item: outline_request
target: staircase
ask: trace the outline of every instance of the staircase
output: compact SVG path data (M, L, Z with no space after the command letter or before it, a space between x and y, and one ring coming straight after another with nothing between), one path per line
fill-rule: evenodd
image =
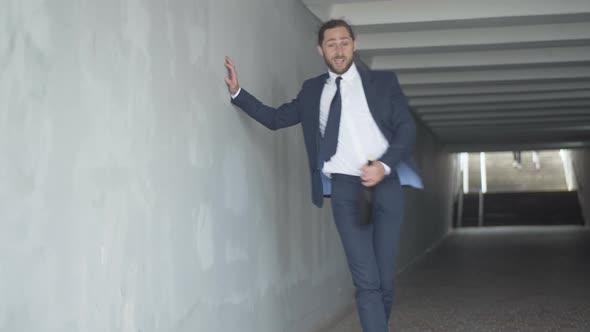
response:
M522 159L522 169L517 169L512 166L513 159L512 152L500 152L486 153L487 192L529 192L552 191L567 191L567 185L564 170L559 151L555 150L538 151L541 168L537 170L532 160L532 151L524 151L521 153ZM479 192L481 188L480 159L479 153L469 153L469 182L470 192Z
M456 226L497 226L520 225L583 225L584 222L576 191L567 191L567 185L562 162L559 151L539 151L540 170L533 163L531 151L522 151L522 168L513 168L513 157L512 152L502 152L486 153L487 192L481 195L480 153L469 153L469 183L470 193L463 195L462 216L460 223L455 217Z
M524 192L502 193L487 193L482 195L483 201L483 218L481 226L513 226L536 225L583 225L584 223L576 191L547 191L545 192ZM461 227L479 226L479 194L465 194L463 202L463 215Z

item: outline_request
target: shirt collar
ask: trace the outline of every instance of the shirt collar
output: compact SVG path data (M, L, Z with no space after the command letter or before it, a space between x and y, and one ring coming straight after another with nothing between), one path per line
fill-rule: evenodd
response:
M340 75L337 74L329 70L329 76L331 81L334 82L338 76L342 77L343 81L350 82L354 79L358 77L359 77L359 73L355 63L353 62L351 66L344 74Z

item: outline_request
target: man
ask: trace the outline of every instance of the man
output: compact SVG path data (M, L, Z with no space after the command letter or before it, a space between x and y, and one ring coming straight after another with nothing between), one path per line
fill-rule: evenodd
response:
M225 81L232 98L232 102L260 123L273 130L301 123L311 172L312 202L321 208L325 196L330 196L335 223L341 239L356 290L356 303L364 332L385 332L393 303L393 291L396 254L403 207L402 184L410 184L416 187L422 186L412 158L415 139L415 125L409 112L407 102L393 73L369 71L357 67L353 61L356 43L352 28L343 20L332 20L323 24L318 33L318 50L329 68L329 72L305 81L296 99L275 109L263 104L239 86L234 63L227 56L225 63L228 73ZM372 203L371 223L364 223L360 218L363 194L368 187L372 191Z

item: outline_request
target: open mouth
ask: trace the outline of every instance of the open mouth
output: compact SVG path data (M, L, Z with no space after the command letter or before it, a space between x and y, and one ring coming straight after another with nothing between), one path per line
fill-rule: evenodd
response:
M345 61L345 58L335 58L334 60L334 64L339 67L344 65Z

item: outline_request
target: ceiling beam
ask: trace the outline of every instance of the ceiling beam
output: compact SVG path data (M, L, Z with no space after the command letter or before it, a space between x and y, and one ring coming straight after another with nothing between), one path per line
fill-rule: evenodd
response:
M590 46L582 46L580 47L561 47L505 50L492 50L465 52L431 53L382 55L372 57L369 66L374 70L403 70L407 71L416 70L439 70L461 68L468 68L507 67L523 65L531 66L552 64L561 65L574 65L578 63L590 63Z
M457 70L425 73L401 73L397 75L401 84L429 84L452 83L464 83L469 82L473 84L484 83L526 82L539 80L583 78L590 79L590 66L575 66L567 67L530 68L514 69L490 70L456 71Z
M532 102L503 102L492 104L480 103L457 105L447 105L423 106L415 109L418 114L437 114L453 112L482 112L504 110L516 110L539 109L561 108L565 109L574 108L586 108L590 107L590 98L583 98L575 100L562 100L554 101Z
M520 110L501 110L485 112L479 112L467 113L463 112L459 113L455 112L451 113L425 114L420 116L423 121L429 123L436 121L449 120L484 119L509 118L531 117L556 116L586 115L590 116L590 107L586 107L582 108L560 109L535 109L537 108Z
M586 136L590 136L590 124L570 124L548 125L541 126L535 125L520 125L489 126L483 125L432 128L434 133L441 136L455 135L459 134L464 135L466 134L479 136L480 135L492 135L498 137L499 134L504 135L510 134L513 135L523 135L555 133L574 133L577 135L581 133Z
M566 44L575 45L581 45L590 43L590 22L578 22L574 23L532 25L524 26L508 26L481 28L415 31L380 33L357 33L357 52L363 55L402 53L429 52L450 50L455 51L460 50L464 51L488 49L495 49L553 46Z
M550 142L539 141L528 143L517 142L507 143L490 142L480 143L454 143L446 144L444 148L446 151L453 152L489 152L512 151L548 150L563 149L571 149L586 148L590 147L590 140L584 141L558 140L556 141L548 141Z
M412 0L300 0L323 21L332 18L344 18L352 24L357 36L357 59L371 69L395 71L417 121L422 123L443 142L478 144L534 144L590 141L590 0L557 1L551 0Z
M487 126L494 127L498 125L516 125L543 126L559 124L574 124L581 125L583 124L590 125L590 115L564 116L554 116L537 117L533 118L528 117L512 118L476 119L465 119L443 120L435 120L427 121L427 124L434 129L444 127L460 127L483 126Z
M532 101L537 102L547 100L555 101L558 100L566 100L588 98L590 95L590 90L577 90L575 91L541 92L533 93L509 94L490 94L476 95L454 96L444 97L446 96L420 97L410 98L410 105L417 108L421 106L446 105L473 104L476 103L485 103L487 104L513 102Z
M345 3L332 5L330 17L337 18L343 17L347 19L354 25L373 25L397 23L441 22L480 19L487 19L513 17L518 17L520 22L525 21L524 18L532 16L552 16L590 13L590 2L583 0L558 1L550 0L521 0L517 1L509 0L483 1L461 0L397 0L395 1L380 1Z
M471 82L432 82L430 83L426 82L416 83L418 84L405 83L401 86L405 89L426 88L454 88L477 87L509 86L513 86L537 84L569 83L588 82L590 78L584 77L579 78L575 77L570 78L566 77L560 77L558 78L552 78L529 80L509 81L501 82L493 81Z
M506 93L513 93L542 92L540 91L549 92L566 91L584 89L590 89L590 80L586 81L568 82L539 83L527 84L509 84L499 85L477 86L454 86L446 87L442 86L436 87L404 87L403 90L406 95L412 97L448 96L457 95L487 94Z

